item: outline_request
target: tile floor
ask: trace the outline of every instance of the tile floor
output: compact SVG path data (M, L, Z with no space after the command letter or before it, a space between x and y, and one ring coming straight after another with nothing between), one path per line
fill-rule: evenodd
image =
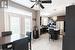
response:
M54 40L56 41L50 40L49 42L49 35L47 34L43 34L45 35L40 35L42 36L38 39L32 41L32 50L62 50L62 39L61 38L58 40Z

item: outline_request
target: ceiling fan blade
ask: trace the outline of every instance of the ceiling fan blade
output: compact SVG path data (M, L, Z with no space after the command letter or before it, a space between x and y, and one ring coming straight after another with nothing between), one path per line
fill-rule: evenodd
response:
M42 1L42 3L52 3L52 1L51 0L49 1Z
M35 6L33 5L31 8L33 8Z
M39 0L38 0L39 2L41 1Z
M32 8L33 8L35 4L31 7Z
M43 10L45 7L41 4L40 5L40 6Z
M32 2L36 2L38 0L29 0Z

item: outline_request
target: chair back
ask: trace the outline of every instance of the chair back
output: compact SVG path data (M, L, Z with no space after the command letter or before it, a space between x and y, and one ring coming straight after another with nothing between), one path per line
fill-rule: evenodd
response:
M12 34L12 32L10 31L5 31L3 32L2 33L2 37L7 36Z
M13 42L12 47L13 45L13 50L28 50L29 49L28 46L28 39L26 38L22 39L21 39Z
M54 34L54 30L53 29L49 29L49 34Z
M31 32L27 32L26 35L31 38Z
M29 38L30 46L30 50L31 50L31 33L33 32L27 32L26 34Z
M33 32L27 32L26 34L29 38L30 42L31 40L31 33Z

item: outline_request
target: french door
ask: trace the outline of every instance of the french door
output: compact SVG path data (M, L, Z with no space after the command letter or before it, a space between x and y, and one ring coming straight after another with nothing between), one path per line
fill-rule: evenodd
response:
M13 34L20 34L20 18L19 17L11 16L10 17L10 32L11 30Z

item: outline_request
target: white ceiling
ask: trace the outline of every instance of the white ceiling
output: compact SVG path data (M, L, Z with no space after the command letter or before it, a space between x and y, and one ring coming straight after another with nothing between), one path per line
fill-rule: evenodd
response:
M52 3L50 4L43 4L45 8L46 9L40 9L40 15L43 16L52 16L65 15L66 6L68 6L74 4L75 4L75 0L52 0ZM12 0L14 1L21 4L30 8L34 3L30 2L30 0L21 0L23 1L19 0Z

